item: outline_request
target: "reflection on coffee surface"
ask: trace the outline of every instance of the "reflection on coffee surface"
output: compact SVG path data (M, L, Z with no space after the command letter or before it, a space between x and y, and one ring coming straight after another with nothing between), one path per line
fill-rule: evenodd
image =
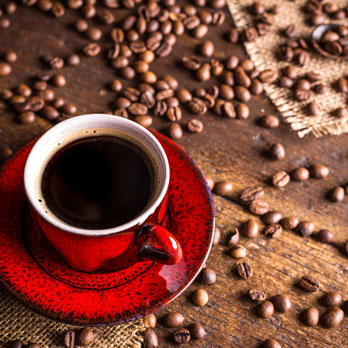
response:
M149 200L153 187L153 171L150 160L142 149L127 140L111 136L93 136L80 139L69 144L54 154L44 171L41 185L43 196L49 209L59 218L69 224L77 227L89 229L101 229L119 226L135 218L144 208Z

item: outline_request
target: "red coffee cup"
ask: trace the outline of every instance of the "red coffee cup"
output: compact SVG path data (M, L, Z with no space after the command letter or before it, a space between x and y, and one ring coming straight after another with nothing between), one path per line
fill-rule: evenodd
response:
M43 233L49 242L64 258L72 267L86 272L105 271L112 271L126 268L140 261L150 260L164 264L176 264L182 259L182 250L180 244L172 234L160 226L165 214L170 173L168 160L162 147L156 138L146 129L134 122L121 117L102 114L90 114L72 118L62 122L53 127L40 137L32 149L26 163L24 173L24 185L30 208L33 222L35 224L37 233ZM42 176L48 162L56 152L68 144L79 139L91 136L103 136L103 135L119 137L131 142L142 149L153 163L154 179L154 187L145 208L133 219L121 225L106 229L86 229L73 226L62 220L51 211L43 196L41 188Z

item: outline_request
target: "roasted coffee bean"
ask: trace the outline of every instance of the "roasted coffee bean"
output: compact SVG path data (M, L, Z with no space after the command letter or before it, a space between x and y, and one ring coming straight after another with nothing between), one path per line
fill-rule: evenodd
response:
M211 73L210 66L208 64L204 64L196 71L195 75L198 80L203 81L208 81L211 77Z
M179 85L179 83L173 76L167 75L162 78L162 79L168 83L169 87L175 91L175 89L176 91Z
M82 329L79 334L79 341L80 345L85 346L87 346L93 342L94 338L94 333L92 329L87 327L83 329Z
M163 319L163 323L168 327L177 327L182 325L184 321L184 318L182 314L178 312L169 312L169 313L165 315Z
M276 144L272 144L272 145L270 148L269 153L272 159L273 158L275 160L280 160L285 158L285 149L283 145L279 143L274 143Z
M153 329L149 328L147 328L144 332L143 334L145 347L148 348L156 348L159 346L158 339L157 335Z
M262 82L271 83L275 82L278 78L278 73L274 70L268 69L261 72L260 73L259 77Z
M243 103L241 103L236 106L236 114L237 118L242 119L247 119L249 117L250 113L249 107L245 104Z
M234 97L234 93L233 88L226 84L221 84L219 88L219 94L221 98L228 100L232 100Z
M155 315L152 313L144 317L144 324L146 328L155 328L157 323L157 319Z
M111 60L114 60L119 57L120 53L120 45L117 43L116 43L111 47L110 47L107 53L107 58ZM123 55L120 56L128 58L127 57Z
M251 219L248 220L248 221L243 224L241 231L242 235L248 238L255 238L258 236L259 232L259 226L255 220Z
M87 21L83 20L85 19L80 19L75 23L75 27L78 32L84 32L88 29L88 25Z
M281 171L272 176L272 181L273 185L277 187L284 187L288 184L290 180L290 177L285 171Z
M335 307L331 309L324 313L322 320L323 325L329 328L331 328L338 327L342 321L344 316L344 313L341 308Z
M274 223L269 225L265 228L264 232L266 236L267 237L275 239L280 237L282 233L282 226L279 224Z
M299 223L296 229L296 231L304 237L308 237L309 236L314 232L314 227L315 229L313 222L307 221L303 221Z
M24 124L29 124L35 122L36 117L35 116L34 112L30 111L27 111L23 112L18 115L18 119L19 123Z
M308 80L304 79L301 79L297 81L296 87L300 89L310 90L311 86L310 82Z
M346 109L347 108L341 107L339 108L337 108L333 113L334 116L338 118L342 118L346 117L348 113Z
M156 83L157 79L157 75L153 72L151 71L150 71L146 72L147 73L141 75L140 77L142 81L149 84L153 84Z
M100 40L102 36L102 32L99 28L93 27L89 27L85 32L86 37L90 39L91 40L96 41Z
M214 53L214 46L213 42L209 41L204 41L200 47L200 54L206 57L211 57Z
M262 302L266 299L266 295L265 294L262 290L256 289L250 289L248 292L249 296L252 301L258 302Z
M290 24L286 29L285 31L285 35L289 38L292 38L296 36L297 34L296 26L294 24Z
M44 81L36 81L33 86L34 89L40 91L46 90L47 88L47 83Z
M130 100L128 98L122 97L118 97L120 98L117 98L114 104L115 107L118 108L123 109L127 109L131 104Z
M121 44L123 45L120 45L120 50L119 54L128 58L130 58L133 54L133 53L129 46L125 44ZM115 43L115 47L120 44Z
M212 20L211 24L216 25L222 25L224 23L225 19L225 13L221 10L217 10L219 11L213 12L212 16Z
M6 76L10 74L12 70L11 66L7 63L4 62L0 62L0 76Z
M225 181L222 181L215 183L214 188L214 193L215 193L222 196L228 195L232 190L233 189L233 185L231 181L227 180L223 180Z
M341 306L342 302L342 295L337 291L332 291L324 294L320 300L320 301L324 306L331 307L336 307Z
M120 69L125 67L129 65L129 61L127 57L121 55L112 61L113 68Z
M348 80L345 78L344 77L340 78L336 83L336 86L338 90L338 91L346 93L348 93Z
M251 99L251 95L248 89L242 86L236 86L234 91L237 99L243 102L247 102Z
M124 109L115 109L113 112L114 115L116 116L125 117L123 118L128 118L128 112Z
M262 198L264 194L264 191L262 187L258 186L252 186L254 187L249 187L247 188L241 193L240 198L243 202L248 203L260 198Z
M173 339L175 343L180 344L184 344L189 342L190 340L190 331L184 328L181 328L174 331L173 335Z
M0 162L5 160L11 156L13 152L11 148L6 144L2 144L1 146L0 144Z
M329 198L332 202L339 203L337 202L342 202L344 199L345 194L344 189L344 188L340 186L333 189L329 192Z
M319 290L320 286L320 282L316 279L312 277L308 276L303 276L300 281L300 285L302 289L308 292L315 292Z
M251 84L251 80L242 67L237 67L234 71L234 79L238 85L240 85L244 87L249 88Z
M214 112L218 115L222 115L223 111L223 106L225 102L225 101L221 99L217 99L215 103L214 110Z
M168 108L167 104L163 101L158 101L155 106L153 112L156 117L160 117L165 115Z
M206 267L208 268L203 269L200 274L200 279L203 284L210 285L215 284L216 280L216 274L214 270L210 268Z
M291 66L287 66L283 71L284 75L289 78L293 80L297 79L298 75L296 71L295 67Z
M297 61L299 65L303 66L307 65L310 61L310 56L308 52L303 50L298 54L297 59Z
M292 88L294 84L294 80L293 80L286 76L282 76L280 80L280 86L286 88Z
M281 346L279 342L274 339L270 338L263 342L262 347L263 348L281 348Z
M194 305L199 306L203 306L207 304L209 299L208 293L203 289L198 289L192 293L192 301Z
M329 168L321 164L317 163L310 166L310 173L312 177L319 179L321 179L326 178L329 174Z
M215 59L211 59L210 64L211 67L211 71L214 76L218 76L222 74L224 70L224 66L223 65L220 61Z
M208 32L208 26L204 24L200 24L195 28L193 29L192 34L194 38L200 39L206 36Z
M145 52L147 49L147 47L144 41L140 40L136 40L130 43L130 48L135 54L139 54Z
M5 58L8 63L12 63L16 62L17 58L17 54L13 51L8 51L7 53L6 51Z
M243 279L247 279L252 277L253 273L253 269L251 265L247 262L243 262L239 264L238 263L237 269L238 275Z
M62 87L66 85L66 80L64 76L59 74L58 75L54 75L51 79L52 84L57 87Z
M64 335L64 346L67 348L74 348L75 346L75 332L71 330L69 331L67 331Z
M10 346L10 348L23 348L25 347L23 342L20 340L16 340L12 342Z
M7 18L0 18L0 28L2 29L6 29L10 27L10 23L11 23L9 19Z
M8 89L4 89L3 91L2 89L1 95L1 99L4 100L8 100L12 98L13 97L13 93L12 91Z
M146 62L139 60L134 63L134 68L137 74L143 74L149 71L149 64Z
M146 91L142 93L140 97L140 101L149 108L153 108L155 106L156 102L154 95L150 91Z
M141 60L146 62L149 63L153 62L155 58L155 54L151 50L147 50L142 53L141 53L139 57L140 59Z
M192 323L188 328L190 332L192 338L198 339L202 339L206 336L206 332L203 326L199 323Z
M225 63L225 65L226 69L233 70L239 65L239 58L237 56L233 55L229 57Z
M176 92L176 96L179 100L181 104L182 103L184 104L192 100L192 95L188 90L183 88L179 88Z
M258 316L264 319L266 319L271 318L274 312L274 307L272 303L273 302L267 301L263 302L257 307L257 312Z
M288 217L281 219L280 223L284 229L294 229L298 226L299 222L299 219L297 217L291 216L292 217Z
M77 109L75 105L73 104L67 103L69 104L65 104L62 108L63 112L68 115L72 115L76 113Z
M150 127L152 125L153 121L152 117L148 115L139 115L134 118L134 120L135 122L146 128Z
M205 178L207 182L208 186L210 190L211 191L212 191L215 183L211 175L206 175Z
M250 212L251 212L256 215L262 215L266 214L269 210L269 205L264 200L260 199L255 199L257 200L252 201L249 207Z
M264 215L263 214L262 220L267 224L278 224L279 222L282 218L283 217L281 212L277 211L269 211L269 212Z
M280 123L278 117L275 116L270 114L268 114L266 115L261 117L259 120L260 125L261 125L266 128L276 128L278 127Z
M305 181L309 179L309 174L310 176L309 170L303 167L300 167L296 169L291 173L293 179L297 181Z
M182 112L180 108L180 107L176 106L178 107L169 107L166 114L168 119L173 122L179 121L182 117Z
M20 96L21 95L25 97L30 97L32 93L32 91L30 87L24 84L20 84L17 88L17 92Z
M169 87L166 83L167 82L163 81L168 87L168 89L164 89L158 92L157 92L156 96L156 100L159 101L164 100L170 98L174 96L174 91L171 89Z
M203 130L203 124L200 120L196 119L191 119L191 120L187 122L187 129L192 133L201 133Z
M234 258L238 259L246 257L247 253L246 247L245 249L242 245L234 245L230 250L230 255Z
M97 43L91 43L87 45L83 48L83 51L87 56L94 57L98 55L100 53L101 49L100 45Z
M133 102L134 102L138 101L141 93L138 89L130 87L127 87L123 92L123 96Z
M222 79L223 83L228 84L226 85L234 86L234 80L233 73L230 71L224 71L222 74Z
M316 237L320 242L326 243L328 244L332 242L334 236L332 232L326 229L324 229L317 232Z
M315 116L320 114L320 110L318 104L314 102L310 102L307 106L307 113L310 115Z
M168 134L170 137L171 138L175 140L178 139L182 138L183 134L183 131L181 127L178 123L171 123L168 128Z
M56 119L59 115L59 113L54 107L46 105L40 112L41 115L48 120L50 120L51 121Z
M191 111L196 114L202 115L206 113L207 111L207 107L205 103L204 103L202 99L194 97L191 101L188 102L188 105Z
M243 34L245 41L251 42L255 41L258 37L259 36L258 33L257 29L254 27L248 27L243 30Z
M63 98L59 98L55 99L52 105L53 106L57 109L58 108L60 108L65 105L65 102Z
M219 228L217 227L215 227L214 235L213 244L214 245L215 245L219 244L221 237L221 232Z
M235 228L230 234L228 242L228 245L234 245L238 244L238 243L240 239L240 234L238 228Z
M236 118L236 114L234 106L231 102L226 102L223 104L223 108L224 114L225 115L230 118Z
M64 62L63 58L59 57L49 57L47 60L47 62L49 65L51 69L59 69L63 68L64 64Z
M121 81L119 80L114 80L111 84L110 89L111 87L111 90L115 92L119 92L123 89L123 85Z
M41 110L44 106L44 100L41 98L37 96L32 96L27 100L26 104L28 108L28 110L35 112L37 112Z
M272 298L272 302L276 311L283 313L285 313L289 311L292 307L292 303L288 295L282 294L278 294Z
M314 307L310 307L302 312L301 317L301 319L305 325L313 327L317 326L319 322L319 311Z

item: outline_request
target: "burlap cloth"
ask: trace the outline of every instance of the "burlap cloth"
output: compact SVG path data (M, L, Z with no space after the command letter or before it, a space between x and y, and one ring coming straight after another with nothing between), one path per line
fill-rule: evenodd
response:
M307 72L312 71L322 74L324 84L330 87L328 93L321 95L316 95L309 101L316 101L322 113L317 116L308 116L305 111L305 106L308 102L300 102L294 99L292 90L280 87L276 84L265 84L265 90L268 96L276 106L286 122L290 123L292 129L298 133L299 137L303 137L307 134L312 133L317 137L329 134L337 135L348 131L348 117L339 119L331 115L332 111L340 107L347 107L346 102L347 96L336 91L331 85L341 77L348 75L348 60L324 58L313 52L310 63L303 67L295 65L299 75L303 75ZM285 43L288 39L280 33L290 24L295 24L297 31L297 36L309 38L314 27L306 24L307 15L302 11L306 0L285 1L273 0L259 0L268 8L275 4L281 4L283 10L278 14L274 16L275 20L271 33L260 37L254 42L248 42L244 43L247 52L257 68L261 71L267 69L280 69L290 64L288 62L276 60L276 56L281 44ZM248 8L255 0L227 0L229 9L236 27L241 29L250 26L252 17L248 12ZM326 23L334 22L348 25L348 19L338 21L327 18ZM347 2L343 0L334 1L341 7L346 6Z
M55 322L33 312L20 303L4 290L0 284L0 347L8 347L8 342L17 339L21 339L24 343L33 342L40 343L42 347L49 348L62 347L62 336L65 331L77 328L71 326ZM91 345L92 348L104 348L119 347L140 348L142 340L141 332L144 330L143 320L138 320L130 323L121 325L104 327L94 328L95 336L94 342Z

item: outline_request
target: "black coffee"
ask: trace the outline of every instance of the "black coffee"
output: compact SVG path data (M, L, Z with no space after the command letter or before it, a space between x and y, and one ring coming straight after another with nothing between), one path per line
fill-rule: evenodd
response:
M64 147L54 155L45 168L41 185L44 198L49 209L59 218L69 224L77 227L91 229L102 229L118 226L136 217L146 205L150 197L153 185L153 169L147 156L140 148L126 140L111 136L95 136L77 140Z

